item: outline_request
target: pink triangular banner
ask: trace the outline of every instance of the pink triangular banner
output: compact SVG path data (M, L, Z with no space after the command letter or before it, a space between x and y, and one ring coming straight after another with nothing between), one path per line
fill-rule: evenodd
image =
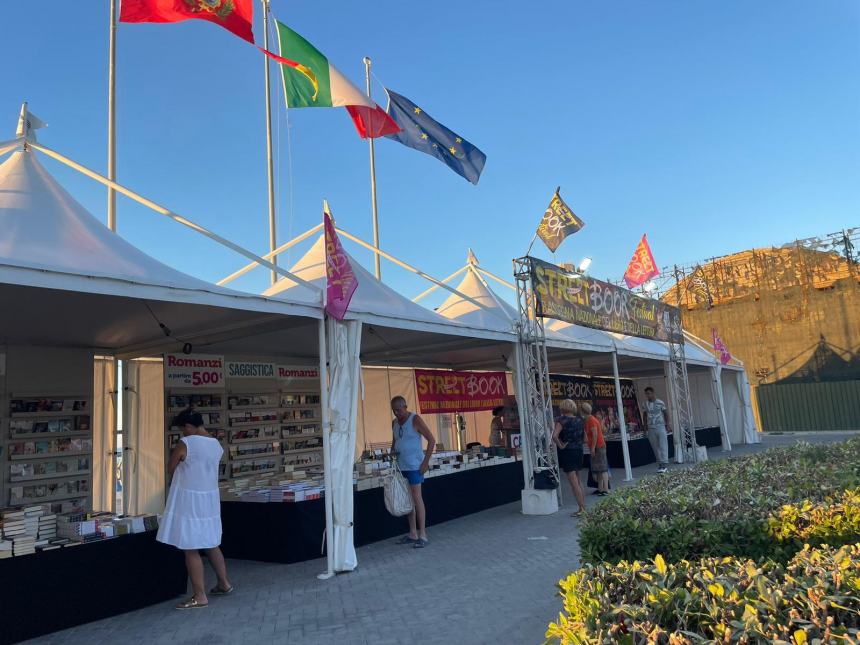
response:
M358 281L347 256L338 238L330 213L326 210L324 216L326 267L326 287L327 291L326 306L326 312L338 320L343 320L353 295L358 286Z

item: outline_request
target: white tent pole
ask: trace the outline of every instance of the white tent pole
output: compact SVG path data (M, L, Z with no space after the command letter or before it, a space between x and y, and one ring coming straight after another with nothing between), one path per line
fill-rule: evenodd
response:
M55 151L33 142L27 142L31 147L63 163L89 177L115 190L165 216L204 235L209 238L251 260L318 293L323 292L320 288L279 267L236 244L172 211L105 177Z
M109 54L109 80L108 131L108 178L113 181L116 179L116 115L115 108L116 86L116 34L117 26L116 17L118 0L110 0ZM116 232L116 195L113 188L108 187L108 227L111 231Z
M429 288L414 298L411 300L416 303L440 287L434 284ZM468 269L468 265L458 270L442 280L441 282L446 284L462 273Z
M622 445L623 458L625 471L625 481L632 481L633 479L629 453L628 438L621 389L618 366L617 353L617 347L612 353L613 376L615 385L617 412L619 421Z
M727 452L732 450L725 413L723 392L721 376L722 366L718 364L710 369L711 370L718 409L718 420L721 433L722 451Z
M481 267L476 267L478 271L512 290L516 291L516 287L511 283L501 278Z
M293 246L303 241L323 228L323 224L318 224L302 234L283 244L274 250L260 257L266 260L270 260L277 257L281 253L287 250ZM249 264L217 282L217 285L222 286L244 275L260 265L256 261Z
M445 284L419 269L405 263L388 253L380 249L376 249L371 245L365 242L359 238L339 228L335 228L338 233L364 247L378 254L401 267L451 292L506 322L511 322L508 318L492 309L488 308L476 300Z
M329 388L327 366L326 327L326 319L322 318L318 323L319 362L322 424L323 438L324 472L324 499L326 523L325 537L326 535L327 570L316 577L325 580L334 576L333 562L334 558L333 531L333 498L331 464L331 451L330 440L331 426L329 404Z

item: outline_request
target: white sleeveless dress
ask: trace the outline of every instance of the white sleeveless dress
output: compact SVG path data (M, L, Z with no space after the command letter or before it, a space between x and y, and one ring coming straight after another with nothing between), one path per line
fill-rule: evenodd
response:
M185 443L187 451L186 457L176 468L170 488L164 513L160 523L156 540L184 550L213 548L220 545L222 530L220 511L220 498L218 486L218 469L223 450L217 439L196 435L180 438Z

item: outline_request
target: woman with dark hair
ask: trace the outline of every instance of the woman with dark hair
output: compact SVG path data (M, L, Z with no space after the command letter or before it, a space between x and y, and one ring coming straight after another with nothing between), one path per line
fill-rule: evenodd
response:
M177 609L205 608L208 604L202 560L199 551L204 550L217 576L217 584L208 593L212 595L227 595L235 589L228 579L224 557L219 548L222 532L218 483L218 469L223 450L217 439L212 438L204 426L202 416L190 408L178 414L172 424L182 429L182 437L171 453L168 469L172 479L164 513L160 523L156 540L184 550L186 565L193 590L192 597L176 606Z
M504 406L497 406L492 411L493 418L491 422L489 438L489 446L504 446L504 441L502 431Z

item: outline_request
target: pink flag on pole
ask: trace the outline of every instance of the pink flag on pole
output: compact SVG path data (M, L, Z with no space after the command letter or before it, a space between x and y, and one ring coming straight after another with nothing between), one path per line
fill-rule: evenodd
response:
M717 329L712 329L714 351L718 356L721 364L724 365L728 364L732 359L732 357L726 346L715 330Z
M326 286L327 290L326 305L326 312L338 320L343 320L353 295L358 286L358 282L347 256L337 236L334 224L326 204L324 210L325 245L326 261Z

